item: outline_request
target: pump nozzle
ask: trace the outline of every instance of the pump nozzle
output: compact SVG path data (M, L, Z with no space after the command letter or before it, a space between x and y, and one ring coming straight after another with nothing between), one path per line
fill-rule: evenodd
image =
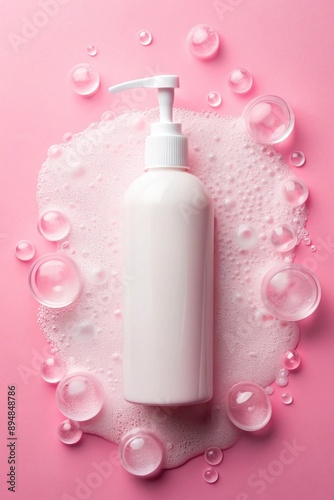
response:
M133 88L154 88L158 89L158 94L160 110L160 123L172 123L172 113L174 98L174 88L179 88L179 77L176 75L158 75L152 77L134 80L116 85L109 88L109 92L114 93Z
M152 77L133 80L110 87L108 92L115 93L134 88L154 88L158 90L158 94L160 113L160 122L152 125L152 135L146 138L146 166L172 166L176 165L183 166L187 165L187 138L182 135L181 130L181 125L173 122L173 113L174 89L179 87L179 77L176 75L157 75Z

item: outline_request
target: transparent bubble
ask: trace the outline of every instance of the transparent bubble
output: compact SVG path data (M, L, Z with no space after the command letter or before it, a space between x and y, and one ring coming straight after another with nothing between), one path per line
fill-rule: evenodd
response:
M80 427L78 423L69 419L66 419L59 425L57 430L58 438L64 443L69 445L77 443L82 438L83 432Z
M207 100L208 104L212 107L217 107L221 104L222 100L221 95L217 92L215 91L211 91L207 96Z
M272 409L269 397L264 389L252 382L241 382L234 385L229 391L227 397L227 403L226 410L228 416L234 425L243 430L248 431L255 431L261 429L269 422L272 413Z
M60 411L68 418L77 421L85 421L90 419L97 415L101 409L104 401L104 394L101 382L95 377L88 373L72 373L72 374L62 379L57 387L56 394L56 401Z
M299 151L294 151L290 156L290 161L293 166L297 167L301 167L305 164L306 160L306 158L303 152Z
M277 318L288 321L297 321L305 318L314 312L320 302L321 290L320 284L316 276L308 269L297 264L291 263L277 266L268 271L262 280L261 291L262 300L267 309Z
M36 260L31 269L29 277L29 283L31 291L37 301L46 306L53 308L65 307L73 302L77 297L81 291L82 281L79 269L73 260L65 254L59 253L51 253L43 256Z
M43 362L40 367L40 372L41 376L46 382L53 383L58 383L66 373L66 366L63 360L59 357L50 357Z
M111 111L105 111L102 115L102 120L105 121L111 121L115 119L117 115L113 112Z
M232 70L228 76L228 84L231 90L236 93L244 93L248 92L251 88L253 84L253 80L252 76L249 71L243 68L237 68Z
M214 29L209 26L205 24L201 24L192 28L189 32L187 36L187 46L190 52L195 56L202 59L212 59L218 52L220 40L218 34Z
M219 477L219 473L218 472L215 468L211 467L206 469L205 469L203 473L203 477L206 482L210 484L212 484L218 481Z
M317 249L318 248L314 245L311 245L310 250L313 252L315 252Z
M306 183L301 180L297 179L290 179L285 182L283 186L283 195L285 199L290 205L295 206L299 206L303 204L307 200L309 192Z
M96 336L97 335L97 331L95 326L92 322L88 321L82 321L74 326L72 332L73 340L74 340L78 343L88 343L92 341Z
M287 385L288 385L288 377L282 375L278 375L275 381L277 385L283 387Z
M159 438L152 431L141 429L134 429L122 437L119 447L119 453L123 467L129 472L138 476L149 476L161 469L164 452L163 446Z
M283 358L283 363L284 367L288 370L294 370L298 368L300 364L301 360L299 353L295 350L289 350L284 353Z
M251 249L255 247L258 241L258 236L256 230L251 226L247 225L243 225L238 228L237 233L237 245L243 250L247 250Z
M151 44L153 39L152 35L148 30L144 29L138 32L138 39L141 45L146 46L150 45Z
M210 465L217 465L222 462L223 458L223 453L221 449L217 447L211 447L206 449L205 454L205 458L206 462Z
M287 224L276 224L272 229L270 235L270 241L274 249L279 252L287 252L291 250L296 246L297 242L297 237L293 227Z
M71 69L70 74L70 78L72 89L75 93L79 95L88 96L94 94L98 90L100 83L100 77L98 73L94 67L87 63L79 63Z
M224 204L225 206L228 210L234 208L236 205L236 200L234 198L230 197L226 197L224 200Z
M69 142L74 138L74 134L70 132L66 132L63 136L63 141L65 142Z
M63 153L62 147L58 145L53 145L51 146L50 146L47 153L49 158L56 159L60 158L62 155L62 151Z
M289 393L284 393L281 395L281 399L284 404L288 405L292 403L293 402L293 398L291 394Z
M104 266L102 265L96 265L90 270L89 274L89 278L91 282L97 285L102 285L106 283L109 280L110 274L109 270Z
M22 261L28 261L32 259L34 257L35 253L35 247L30 241L26 240L21 240L16 244L15 249L14 251L17 258Z
M86 50L88 54L89 55L93 57L97 55L97 47L93 44L91 43L87 45Z
M272 386L268 386L265 388L265 392L269 395L272 395L274 392L274 388Z
M58 210L47 210L40 215L38 221L38 229L41 235L46 239L50 241L58 241L64 238L69 234L71 227L69 220L66 215L62 212Z
M243 114L248 132L256 142L267 144L273 144L280 143L290 135L294 126L294 115L292 110L288 104L280 97L267 95L258 97L250 101L245 108Z

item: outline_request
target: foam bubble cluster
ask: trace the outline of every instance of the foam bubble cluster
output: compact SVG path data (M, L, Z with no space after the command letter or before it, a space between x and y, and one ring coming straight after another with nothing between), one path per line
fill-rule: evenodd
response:
M163 468L174 467L214 446L223 449L231 445L237 438L239 432L225 414L226 395L231 386L243 380L249 380L264 388L275 379L284 353L295 348L300 336L297 322L282 322L269 315L263 305L260 292L262 277L271 268L285 260L293 260L293 249L283 255L275 250L270 241L271 230L278 224L287 224L293 228L297 244L306 234L305 227L307 212L305 205L295 206L287 203L282 194L283 185L295 176L274 148L254 143L245 130L243 119L175 109L175 121L183 123L184 134L189 137L189 161L192 172L206 184L214 200L216 223L215 282L215 302L214 397L210 403L189 407L145 407L128 403L122 398L122 296L121 203L126 190L134 179L143 173L145 133L133 126L134 121L149 124L158 120L158 109L143 112L127 112L113 119L94 124L61 145L61 155L49 155L40 171L37 195L40 212L55 208L67 214L71 222L71 233L58 243L58 250L72 257L81 269L83 289L76 301L68 307L54 310L41 305L38 320L46 339L66 363L69 372L77 371L90 372L102 383L105 396L103 410L97 417L82 424L83 430L103 437L118 444L125 434L135 428L148 428L157 435L165 447Z

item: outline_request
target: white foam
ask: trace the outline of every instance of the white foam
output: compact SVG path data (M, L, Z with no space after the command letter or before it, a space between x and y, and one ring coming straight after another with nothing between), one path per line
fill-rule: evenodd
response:
M136 121L152 123L158 119L158 109L145 112L128 112L112 120L93 124L85 131L75 135L72 141L62 144L63 152L60 158L47 158L40 171L37 196L40 211L56 207L68 214L72 227L69 236L59 244L58 250L71 254L80 267L84 278L84 289L75 303L65 309L53 310L41 305L38 321L46 338L67 364L68 372L89 371L101 379L107 398L99 416L84 424L84 429L118 444L123 434L135 427L148 427L159 434L167 449L164 467L169 468L182 464L188 459L205 451L208 446L228 447L236 440L238 433L227 417L224 409L226 392L236 381L249 380L265 387L273 381L281 365L283 352L296 347L300 331L297 323L283 323L266 314L260 298L261 279L268 269L282 261L282 256L274 251L268 239L269 230L276 224L288 223L294 227L299 241L305 233L307 208L288 205L282 195L283 182L294 176L275 149L254 143L245 130L243 120L237 117L223 117L209 113L197 113L185 110L175 110L175 120L182 123L189 142L191 171L203 180L213 196L216 216L214 400L204 405L174 408L144 407L124 402L122 395L122 347L120 213L122 197L132 180L143 173L145 128L132 126ZM259 236L257 243L249 251L239 248L235 236L239 227L244 224L252 226ZM75 325L85 323L94 325L96 334L91 336L91 342L77 342L75 336ZM108 281L101 284L91 279L97 267L107 270Z

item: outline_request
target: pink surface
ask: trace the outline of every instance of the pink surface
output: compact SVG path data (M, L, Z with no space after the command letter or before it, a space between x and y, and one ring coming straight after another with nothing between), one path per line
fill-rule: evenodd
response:
M331 221L333 179L331 161L334 148L332 137L334 105L332 95L334 33L332 27L334 7L328 0L317 3L253 0L191 1L112 1L46 0L1 4L1 95L2 107L1 136L2 140L0 214L2 345L2 374L0 382L0 415L7 415L7 385L17 385L17 472L16 499L95 499L203 498L243 500L252 499L332 499L334 492L334 482L332 472L333 415L334 406L330 381L334 374L331 302L334 297L332 286L334 237ZM36 244L38 256L55 247L41 238L36 230L37 206L35 199L38 172L51 144L61 142L64 132L83 130L107 109L145 108L155 105L154 96L148 95L139 103L136 98L112 100L107 91L109 85L153 73L175 73L180 75L182 89L177 93L176 105L197 110L208 109L206 94L213 90L221 91L224 102L217 112L239 115L250 97L266 93L279 95L289 102L296 114L296 128L292 138L279 148L286 155L299 148L307 155L307 164L296 172L310 187L310 216L307 228L318 250L314 253L302 245L298 248L296 261L313 269L322 283L323 298L317 314L301 323L301 341L298 349L302 357L302 368L290 377L289 390L296 398L290 408L282 405L278 388L272 397L274 412L273 422L263 434L246 434L233 448L226 451L223 463L217 467L221 477L214 486L203 482L204 458L199 457L153 481L143 481L128 475L118 463L116 446L93 436L86 436L79 446L69 448L58 441L55 430L62 417L54 404L54 389L40 379L38 369L46 344L37 324L37 305L27 287L28 264L15 260L12 250L19 239L29 239ZM185 37L191 27L202 22L210 24L221 35L222 49L217 59L207 62L196 61L185 49ZM102 83L97 95L86 99L73 94L66 78L69 69L79 62L91 62L100 72ZM253 72L255 87L247 96L233 95L227 87L226 78L230 70L242 65ZM8 464L6 419L1 417L0 498L11 498L6 486ZM154 38L152 46L142 47L137 40L137 31L143 28L150 29ZM100 52L91 59L85 52L87 43L95 43ZM33 20L38 27L28 26L27 20Z

